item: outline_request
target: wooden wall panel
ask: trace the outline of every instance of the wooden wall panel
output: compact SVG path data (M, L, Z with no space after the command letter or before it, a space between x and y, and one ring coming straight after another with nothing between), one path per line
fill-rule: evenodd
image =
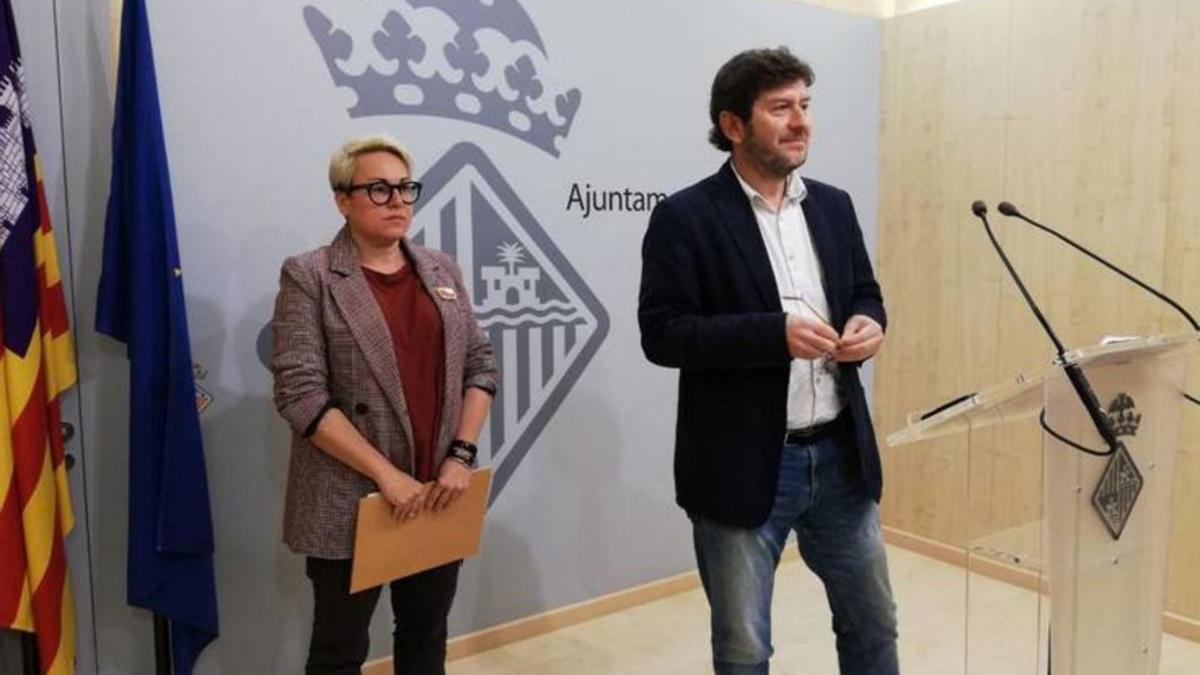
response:
M1002 165L994 159L1003 152L1005 69L995 55L1007 49L1004 31L988 31L986 27L1008 14L1006 2L966 2L888 20L884 31L879 269L890 313L888 342L876 371L877 423L885 431L901 427L908 412L933 405L997 377L999 272L968 206L987 187L1002 180ZM884 504L885 516L890 526L960 546L965 541L965 438L958 437L885 452L889 475Z
M992 204L992 224L1024 279L1068 347L1094 343L1107 334L1148 334L1184 328L1172 311L1044 234L994 211L1004 198L1114 260L1135 274L1200 310L1200 106L1200 3L1178 0L967 0L959 3L888 19L884 36L879 270L891 314L888 342L876 368L876 420L883 436L903 425L906 414L1017 372L1033 371L1049 362L1054 352L1002 268L968 205L978 197ZM953 439L885 450L887 480L883 516L890 527L960 546L967 537L965 481L970 477L975 505L988 504L974 526L987 532L1027 522L1035 510L1040 482L1036 431L1024 428L1001 444L995 435L979 435L969 469L963 441ZM1200 411L1188 411L1178 478L1168 605L1172 611L1200 620ZM1200 375L1192 373L1191 390L1200 390Z
M1167 206L1166 258L1164 268L1164 282L1168 293L1193 311L1200 311L1200 123L1200 3L1179 0L1175 34L1176 56L1171 73L1173 98L1168 117L1172 138L1169 148L1169 176ZM1200 616L1200 410L1194 409L1186 415L1175 486L1175 506L1167 595L1171 610L1194 618ZM1200 359L1193 359L1187 389L1194 394L1200 391ZM1169 312L1164 324L1173 330L1183 330L1187 325Z

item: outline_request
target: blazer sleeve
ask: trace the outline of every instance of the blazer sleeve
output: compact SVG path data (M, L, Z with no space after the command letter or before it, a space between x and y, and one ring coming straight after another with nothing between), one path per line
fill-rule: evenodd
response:
M874 275L873 270L852 200L848 193L843 192L850 229L850 238L853 284L849 316L860 314L868 316L877 321L886 333L887 317L880 287Z
M718 274L717 263L709 263L704 270L697 249L695 223L688 222L670 199L658 204L652 213L642 248L642 272L638 308L638 316L642 349L648 360L660 366L700 370L728 370L787 365L790 361L786 335L786 316L783 312L705 313L702 293L704 275Z
M455 261L447 257L446 263L452 271L456 292L461 301L461 305L468 338L464 371L463 390L472 387L481 389L494 396L498 389L500 376L492 345L486 334L479 325L474 313L473 303L463 282L461 270Z
M306 436L312 435L320 418L337 403L332 400L328 385L328 373L325 342L321 316L321 285L314 270L306 266L297 258L288 258L282 267L272 322L273 345L271 367L274 377L274 402L278 411L296 433Z

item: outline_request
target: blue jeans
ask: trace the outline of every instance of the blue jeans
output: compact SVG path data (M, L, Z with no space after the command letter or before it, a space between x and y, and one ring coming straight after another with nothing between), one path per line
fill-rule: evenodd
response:
M790 530L796 532L799 551L808 567L823 581L832 616L841 675L898 675L895 607L890 586L877 506L866 490L846 440L836 436L807 445L784 445L774 505L767 521L756 530L731 527L693 516L693 536L700 575L711 609L712 645L715 675L767 675L773 650L771 642L771 607L775 573Z

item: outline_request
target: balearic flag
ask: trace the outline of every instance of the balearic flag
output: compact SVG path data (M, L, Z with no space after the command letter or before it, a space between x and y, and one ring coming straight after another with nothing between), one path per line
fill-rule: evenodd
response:
M23 93L24 76L11 5L7 0L0 0L0 133L0 627L36 633L41 673L57 675L75 672L75 625L63 538L74 526L64 458L59 395L76 382L76 370L56 249L37 160L29 114Z

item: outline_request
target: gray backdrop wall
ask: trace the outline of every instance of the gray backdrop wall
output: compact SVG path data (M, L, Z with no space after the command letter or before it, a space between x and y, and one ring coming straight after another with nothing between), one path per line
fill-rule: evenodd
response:
M506 385L483 443L503 483L490 510L483 555L465 564L451 629L458 635L685 571L694 567L686 518L674 505L670 470L675 373L648 365L640 354L635 316L640 242L654 193L670 193L714 171L724 157L706 144L708 86L719 63L746 47L785 44L814 65L816 138L806 173L851 191L871 247L875 236L881 23L782 0L612 0L608 2L371 0L249 3L215 0L203 3L149 3L195 357L204 370L198 384L213 397L202 417L215 523L222 636L201 656L200 673L297 672L302 660L311 608L302 562L279 542L288 432L274 412L261 347L283 257L328 242L340 224L323 176L329 153L348 135L384 131L409 143L427 187L412 236L456 253L503 359ZM69 548L80 621L80 673L147 673L152 655L150 617L125 605L126 368L122 350L91 330L107 184L109 108L107 4L16 0L39 139L62 256L70 266L81 381L67 416L81 431L72 442L79 526ZM387 653L388 611L377 614L372 655ZM536 275L535 298L502 286L523 274ZM520 259L501 257L498 247L519 245Z

